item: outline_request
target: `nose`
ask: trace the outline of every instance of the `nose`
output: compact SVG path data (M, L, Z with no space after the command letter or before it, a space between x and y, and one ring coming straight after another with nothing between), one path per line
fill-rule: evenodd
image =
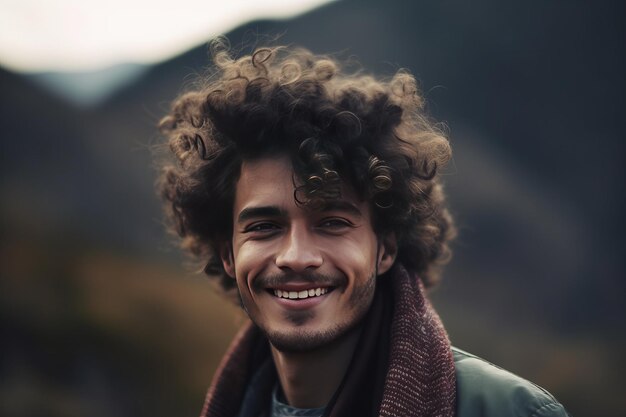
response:
M275 259L276 265L282 269L289 269L295 272L302 272L310 268L316 268L322 265L323 259L321 252L315 242L314 238L305 226L294 226L284 238L280 250Z

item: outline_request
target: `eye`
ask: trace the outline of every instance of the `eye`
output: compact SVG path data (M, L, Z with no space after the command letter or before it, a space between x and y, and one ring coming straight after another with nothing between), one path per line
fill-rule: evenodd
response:
M277 230L279 228L277 224L266 222L261 222L259 223L255 223L245 228L244 232L247 233L262 232L260 233L267 232L271 232Z
M319 228L331 230L338 230L349 227L352 227L352 223L344 219L340 218L328 218L322 220L319 224Z

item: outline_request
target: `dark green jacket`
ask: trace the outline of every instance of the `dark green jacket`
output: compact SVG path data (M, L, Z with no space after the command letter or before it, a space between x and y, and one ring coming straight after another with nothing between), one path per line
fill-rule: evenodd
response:
M552 395L542 388L486 361L473 355L453 347L457 381L457 417L567 417L568 415L564 408Z

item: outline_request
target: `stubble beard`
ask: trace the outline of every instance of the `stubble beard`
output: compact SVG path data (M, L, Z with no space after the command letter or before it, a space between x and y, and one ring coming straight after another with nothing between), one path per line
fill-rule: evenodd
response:
M355 288L347 302L352 317L346 319L327 328L315 331L301 329L302 326L314 318L315 313L311 311L298 311L290 312L286 319L292 324L287 331L265 328L256 323L271 343L280 352L295 353L311 351L339 342L358 328L369 309L373 300L376 284L376 273L374 273L366 283Z

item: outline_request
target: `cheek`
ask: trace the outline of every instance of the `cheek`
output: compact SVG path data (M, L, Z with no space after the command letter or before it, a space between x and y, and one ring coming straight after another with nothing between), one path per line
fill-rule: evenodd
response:
M253 278L266 269L272 259L271 256L271 251L261 245L244 244L235 251L235 266L237 282L240 289L249 287L249 283L248 280Z
M355 274L360 275L367 272L368 277L376 261L376 244L369 239L365 239L358 241L346 241L341 244L328 246L327 255L333 262L337 268L342 269L349 275Z

